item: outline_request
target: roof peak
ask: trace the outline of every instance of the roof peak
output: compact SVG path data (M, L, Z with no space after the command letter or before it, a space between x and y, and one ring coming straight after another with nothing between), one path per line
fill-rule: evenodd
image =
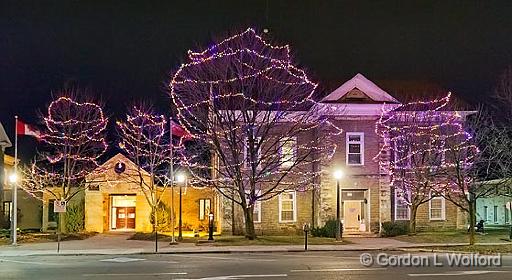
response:
M367 97L375 102L400 103L397 99L392 96L378 86L370 80L366 78L363 74L358 73L340 86L335 90L323 98L320 102L336 102L346 95L351 91L356 88L363 92Z

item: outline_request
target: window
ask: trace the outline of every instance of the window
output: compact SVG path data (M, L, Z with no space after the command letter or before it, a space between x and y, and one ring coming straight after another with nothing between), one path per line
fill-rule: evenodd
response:
M55 200L52 199L48 201L48 222L57 222L57 219L58 213L55 213L54 210L54 204Z
M253 216L253 221L257 223L261 222L261 200L260 202L259 200L254 203Z
M409 205L407 201L403 195L398 193L399 192L395 191L395 220L409 220L410 218L410 209Z
M209 199L200 199L199 202L199 220L205 220L208 216L210 214L211 204L211 200Z
M508 205L504 205L504 212L505 216L504 214L505 224L511 223L510 222L510 211L507 206Z
M284 192L279 195L279 222L295 222L296 220L296 192L294 191L286 191L288 192Z
M364 133L347 132L346 137L347 165L364 165Z
M10 201L4 201L3 204L3 214L5 218L5 220L10 220L11 216L12 208L12 202Z
M249 146L249 139L246 137L244 141L244 166L248 168L251 167L251 148L253 148L255 149L259 144L261 140L261 137L257 137L254 139L254 143L252 147ZM256 161L258 161L260 159L261 155L261 146L260 146L257 152L257 154L255 160Z
M410 147L402 140L397 140L393 142L394 158L394 163L396 167L403 168L410 168L412 163L412 156L410 152L409 151Z
M432 193L431 195L431 199L429 202L429 212L430 220L444 220L445 218L445 201L443 197L437 196L432 196Z
M280 147L280 151L281 167L286 168L288 168L294 165L296 159L297 145L297 138L295 137L286 137L281 140Z
M494 223L498 223L498 206L495 205L493 211L494 209L493 214L493 219Z
M484 212L483 217L484 221L487 221L488 219L488 206L484 206Z
M257 223L261 222L261 201L257 200L253 202L254 206L253 211L253 221ZM260 196L261 194L261 190L256 190L256 196ZM246 191L246 199L249 200L249 191Z

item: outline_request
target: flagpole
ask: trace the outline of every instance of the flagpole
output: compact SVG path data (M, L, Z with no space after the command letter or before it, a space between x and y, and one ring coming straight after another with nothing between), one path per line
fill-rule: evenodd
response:
M15 155L14 164L14 175L12 176L16 176L16 180L14 180L13 184L12 201L13 199L12 224L12 245L15 246L17 245L17 188L18 180L17 176L18 154L18 116L15 116L15 146L14 157Z
M172 233L171 244L175 244L176 243L175 236L175 229L174 208L174 179L173 160L173 156L172 127L172 119L173 118L169 117L169 134L170 140L169 138L170 150L170 172L171 180L170 178L171 186L171 219Z

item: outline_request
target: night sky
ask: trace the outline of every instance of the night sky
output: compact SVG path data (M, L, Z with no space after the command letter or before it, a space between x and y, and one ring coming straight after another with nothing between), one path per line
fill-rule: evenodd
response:
M39 122L37 112L43 110L50 100L53 93L65 87L86 88L107 103L107 113L115 119L122 116L127 104L141 100L152 100L162 113L168 113L169 100L164 91L164 84L172 71L177 69L188 49L209 45L212 39L250 27L260 30L267 27L274 41L291 44L297 63L326 89L338 84L360 72L375 81L403 80L426 81L437 84L474 103L486 101L498 76L512 61L512 1L275 1L160 1L99 1L64 1L1 1L0 13L0 119L12 137L14 114L31 123Z

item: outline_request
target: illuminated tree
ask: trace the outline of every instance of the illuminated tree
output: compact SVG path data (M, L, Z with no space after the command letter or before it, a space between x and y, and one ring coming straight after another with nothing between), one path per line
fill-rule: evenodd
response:
M47 193L55 199L61 201L69 202L77 193L81 192L88 183L86 179L87 175L99 166L99 158L103 155L107 148L105 133L108 120L104 115L102 107L93 102L83 101L78 98L82 92L76 91L64 91L60 97L50 103L46 115L43 116L44 126L40 139L44 145L43 150L29 168L23 171L26 176L22 186L25 190L37 197L42 193ZM65 231L65 213L59 213L59 231Z
M170 164L170 144L168 132L168 128L169 124L165 116L155 114L150 106L142 106L138 107L134 106L126 116L126 120L117 122L120 139L119 147L126 153L127 157L137 165L137 170L131 170L125 174L126 179L138 185L152 209L153 232L157 233L158 227L158 209L164 196L166 189L170 184L169 168Z
M414 102L405 104L391 110L383 111L377 125L377 133L384 138L385 144L382 151L391 155L390 161L380 161L381 166L386 165L391 177L391 183L396 194L396 203L404 203L408 205L410 210L409 223L411 233L416 233L416 216L419 206L429 202L433 197L442 196L446 185L452 184L449 177L456 164L451 157L447 157L447 152L456 147L467 152L467 157L459 159L465 167L471 166L475 148L464 130L463 125L464 120L458 112L445 110L450 100L450 93L446 97L426 102Z
M476 206L478 199L510 194L512 159L512 143L509 132L504 128L495 125L485 110L481 110L469 118L464 124L464 137L472 146L467 146L453 140L447 142L446 156L453 162L453 167L446 170L446 178L449 179L443 190L443 196L462 210L468 215L470 236L468 241L472 246L475 242Z
M170 96L180 122L192 136L196 147L183 154L183 161L190 169L191 174L200 182L214 187L227 199L241 206L244 213L246 238L252 239L256 237L253 220L254 205L257 201L268 200L288 190L304 191L315 188L315 179L320 173L317 163L322 157L334 153L336 145L325 140L320 149L318 144L324 140L321 135L341 132L326 120L318 117L311 108L316 105L313 94L317 85L308 79L304 71L293 65L288 46L274 46L266 42L251 28L243 32L223 40L200 52L189 51L188 59L173 76L170 83ZM328 133L317 133L324 130Z

